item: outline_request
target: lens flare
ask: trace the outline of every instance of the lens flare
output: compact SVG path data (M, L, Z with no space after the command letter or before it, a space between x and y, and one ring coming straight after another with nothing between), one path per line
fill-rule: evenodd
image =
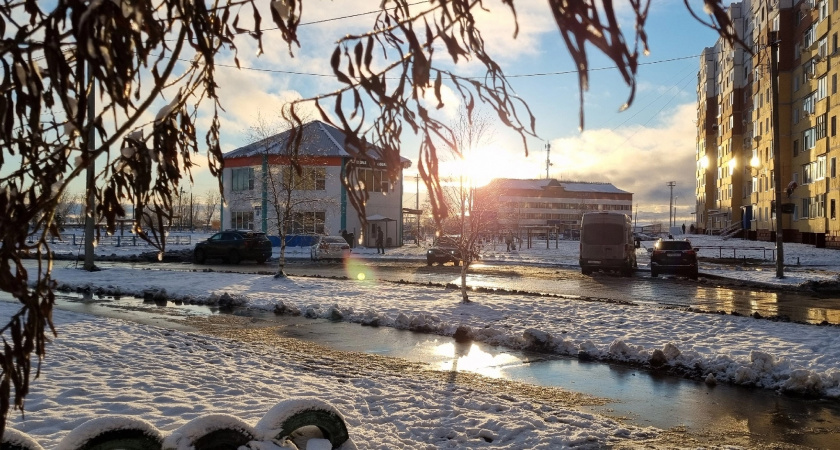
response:
M345 273L348 279L366 282L375 282L377 278L375 274L374 269L363 261L356 258L351 254L345 264Z

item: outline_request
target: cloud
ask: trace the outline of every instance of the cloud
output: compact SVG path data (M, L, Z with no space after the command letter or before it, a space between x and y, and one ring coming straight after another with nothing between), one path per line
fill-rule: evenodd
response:
M552 139L551 144L552 177L567 180L610 182L619 188L634 194L633 200L640 210L667 219L671 193L667 183L675 180L674 194L678 204L678 216L685 217L694 209L694 192L695 180L693 172L695 157L694 138L696 131L694 121L696 114L696 104L688 103L664 112L656 125L650 127L632 126L616 129L589 129L577 136Z

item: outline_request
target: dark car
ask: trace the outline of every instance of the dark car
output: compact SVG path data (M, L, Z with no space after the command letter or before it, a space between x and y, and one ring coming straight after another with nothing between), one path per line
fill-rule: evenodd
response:
M193 254L195 263L203 264L208 259L219 259L231 264L237 264L242 260L254 260L260 264L266 262L272 256L272 245L265 233L246 230L227 230L215 234L205 241L197 242Z
M461 252L458 247L457 237L442 237L437 240L434 246L428 249L426 255L427 265L431 266L436 263L442 265L451 262L456 266L459 266L463 260Z
M661 273L684 275L694 280L698 279L698 263L697 254L695 250L687 239L680 240L672 239L660 239L655 243L651 257L650 268L652 277L656 277Z

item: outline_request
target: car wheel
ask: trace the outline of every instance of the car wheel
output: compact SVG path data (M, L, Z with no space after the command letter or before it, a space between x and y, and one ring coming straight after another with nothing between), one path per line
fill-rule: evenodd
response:
M431 267L434 263L432 260L428 259L427 260L427 266Z
M266 262L266 258L262 257L258 257L256 260L257 264L264 264Z
M206 260L206 255L204 251L199 249L194 252L194 261L199 264L204 264Z
M698 271L699 270L695 269L689 274L689 278L693 280L697 280L699 276Z
M587 276L592 274L592 269L588 268L582 268L581 271L582 274Z
M651 277L658 277L658 271L654 269L651 269Z
M235 264L233 265L239 264L240 260L240 256L238 252L234 250L229 253L228 258L228 262L231 264Z

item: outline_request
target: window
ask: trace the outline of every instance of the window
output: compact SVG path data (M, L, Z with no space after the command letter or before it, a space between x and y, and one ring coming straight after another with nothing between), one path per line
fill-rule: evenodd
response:
M231 211L231 228L242 230L248 230L253 229L254 217L254 211Z
M370 169L363 168L359 169L358 168L359 180L363 184L364 188L367 192L388 192L390 189L390 183L388 182L386 172L380 169Z
M816 163L815 178L816 180L820 180L826 178L826 157L826 155L818 156Z
M826 121L826 113L821 115L817 116L817 121L815 129L816 135L816 139L822 139L826 137L827 128Z
M810 211L811 213L812 199L810 198L803 198L801 201L801 214L802 214L801 218L808 218L813 216L809 216Z
M321 211L297 211L292 213L292 216L290 222L287 227L287 234L325 234L325 212Z
M799 142L798 140L794 140L793 142L793 146L792 151L793 156L797 156L799 152Z
M254 168L249 167L247 168L234 168L231 172L232 176L231 185L231 190L235 192L241 191L254 190Z
M807 48L811 46L815 42L816 30L816 24L812 24L803 34L802 45L803 48Z
M286 177L291 175L293 180L292 186L294 190L326 190L326 167L303 166L300 176L293 170L289 170L290 166L284 166L282 173L284 180L284 185L289 186Z
M832 137L836 136L836 116L832 116L830 121L830 125L831 135Z
M836 94L837 92L837 76L836 74L832 74L831 87L831 94Z
M806 117L815 113L815 106L818 100L819 100L818 95L819 91L814 91L809 94L803 98L803 109Z
M835 178L837 173L836 168L836 157L832 157L830 161L830 176L831 178Z
M827 76L821 76L818 80L816 95L816 100L820 100L826 97L828 93L828 80Z
M816 144L816 132L815 128L809 128L803 132L803 150L809 150L814 148Z
M826 211L826 194L821 194L817 196L817 217L825 217Z
M830 202L830 218L832 219L836 219L836 206L835 199L831 199Z

